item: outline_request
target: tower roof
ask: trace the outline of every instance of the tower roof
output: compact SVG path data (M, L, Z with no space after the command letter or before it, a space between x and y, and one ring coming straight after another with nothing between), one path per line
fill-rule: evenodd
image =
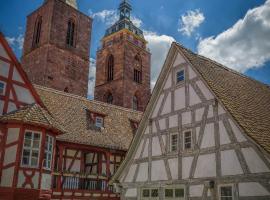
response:
M119 9L119 20L113 25L106 30L105 37L112 34L122 30L125 29L127 29L137 35L142 38L144 38L143 33L143 31L134 25L131 20L131 15L132 7L130 3L126 0L122 0L122 1L119 6L118 11Z

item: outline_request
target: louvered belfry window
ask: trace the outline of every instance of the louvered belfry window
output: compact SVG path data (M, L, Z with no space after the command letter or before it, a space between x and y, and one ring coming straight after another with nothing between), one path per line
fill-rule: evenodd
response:
M107 70L107 81L112 81L114 78L114 59L113 55L110 55L108 59Z
M75 22L73 20L69 20L68 23L67 35L66 40L66 44L69 46L73 47L75 46L75 42L74 38L75 40L74 34L75 36Z
M135 82L140 83L142 83L142 64L141 59L139 55L138 54L135 58L134 75L133 73L134 77L133 78Z

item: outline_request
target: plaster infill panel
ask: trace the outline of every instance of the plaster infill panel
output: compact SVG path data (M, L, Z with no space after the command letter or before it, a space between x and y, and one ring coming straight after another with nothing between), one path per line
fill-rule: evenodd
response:
M201 103L201 101L198 95L193 88L191 84L190 83L189 88L190 100L190 104L191 106L194 105Z
M223 176L230 175L234 175L243 174L243 170L242 169L239 161L236 154L235 150L227 150L225 151L221 151L221 173Z
M136 180L136 182L144 182L148 180L148 163L141 163L140 165L139 163L139 167L138 174Z
M152 161L151 176L151 180L154 181L168 180L168 177L166 171L165 164L163 160L158 160L156 161Z
M167 89L171 87L172 87L172 73L170 72L168 76L165 84L163 89Z
M264 162L259 156L255 150L251 147L247 148L243 148L241 149L247 164L249 168L252 173L257 173L270 172L269 168L268 168Z
M178 158L172 158L174 159L169 159L168 161L171 174L173 180L177 180L178 178Z
M6 51L2 45L1 43L0 46L0 56L1 56L9 60L10 60L10 59Z
M181 64L186 63L185 58L184 60L183 56L178 53L177 55L174 63L173 66L174 67Z
M206 124L203 136L202 142L201 144L201 148L204 148L211 147L215 146L214 128L214 123L208 123L210 124Z
M1 60L0 61L0 75L6 78L8 78L9 71L10 67L10 64Z
M243 183L239 183L239 196L243 197L260 196L266 196L270 195L270 193L260 184L256 182L247 182Z
M6 144L7 145L9 144L17 141L19 137L20 128L9 128L8 131L7 135Z
M233 131L233 134L234 132L236 138L238 142L242 142L246 141L246 139L243 135L240 130L236 125L230 118L229 121L229 122Z
M162 93L159 97L154 109L153 113L152 114L152 118L155 118L157 115L159 110L164 97L164 93Z
M11 187L13 183L14 169L14 167L12 167L2 170L2 173L0 185L3 187Z
M12 79L19 82L24 83L23 78L22 80L21 76L16 68L16 66L13 71L13 75Z
M169 119L169 128L177 127L178 125L178 115L172 115L174 116L170 116Z
M183 87L179 88L175 90L174 101L174 106L175 110L179 110L185 108L185 89L186 88Z
M32 95L29 90L20 86L16 85L14 85L14 87L18 100L22 102L30 104L35 103L35 101Z
M220 143L221 145L226 144L232 143L231 142L231 141L229 137L228 133L224 125L223 121L219 121L219 127L220 139Z
M137 188L128 188L125 194L125 197L137 197Z
M192 185L189 187L189 191L190 197L202 197L204 186L205 185Z
M5 149L5 153L4 158L3 166L5 166L9 164L14 163L16 160L17 150L17 146L19 145L14 145L12 146L11 146Z
M126 177L124 181L127 182L132 182L134 177L137 166L137 164L132 164L134 165L131 165L128 172Z
M194 176L196 178L211 177L215 177L216 175L216 163L215 154L206 154L204 155L200 155L198 158L198 159Z
M172 97L171 92L169 92L166 99L162 109L161 115L167 114L171 112L171 95Z
M182 160L182 179L186 179L189 178L190 171L193 160L193 157L183 157Z
M160 139L156 136L152 138L152 156L157 156L161 155L161 148L159 140Z
M209 100L214 99L214 97L210 91L206 86L201 80L200 80L196 82L197 85L200 89L206 99Z

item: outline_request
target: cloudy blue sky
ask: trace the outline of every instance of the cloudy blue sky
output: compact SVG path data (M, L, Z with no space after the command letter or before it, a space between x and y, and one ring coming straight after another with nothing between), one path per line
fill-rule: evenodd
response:
M270 84L270 0L172 0L129 0L133 7L132 18L133 22L145 32L145 36L152 54L152 86L154 85L165 58L168 50L172 41L176 41L198 53L204 55L224 64L229 67L267 84ZM106 28L114 23L118 18L117 8L121 0L77 0L80 11L94 18L90 55L92 64L90 69L89 96L93 96L93 91L95 75L95 60L97 48ZM43 0L10 0L1 3L0 12L0 29L5 35L19 58L21 54L26 21L26 16L41 5Z

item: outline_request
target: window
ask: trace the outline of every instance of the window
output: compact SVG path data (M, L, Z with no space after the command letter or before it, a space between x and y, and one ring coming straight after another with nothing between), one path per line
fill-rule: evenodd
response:
M45 148L44 154L44 158L43 167L47 169L51 169L51 165L53 152L53 137L48 135L46 135Z
M185 80L185 75L184 70L180 70L182 71L178 71L176 75L176 81L177 83L181 82Z
M95 122L95 126L99 128L102 128L103 126L103 117L97 116L96 115Z
M107 70L107 81L112 81L114 78L114 59L113 55L110 55L108 59Z
M73 20L69 20L68 25L66 40L66 44L69 46L74 47L75 45L74 37L75 31L75 24Z
M40 42L41 29L42 25L42 17L38 17L36 21L35 26L33 41L33 45L32 43L33 47L34 47L38 46Z
M5 93L5 83L4 82L0 82L0 95L4 95Z
M23 151L22 160L22 164L23 166L34 167L38 167L39 156L40 146L40 139L41 141L40 133L39 133L28 131L25 132L24 140Z
M133 110L138 110L138 98L135 96L133 96L133 99L132 104Z
M191 131L187 131L185 132L184 133L184 149L191 149L192 147L192 132Z
M113 96L110 92L107 96L107 103L112 104L113 104Z
M143 200L154 200L159 199L159 190L157 188L153 188L151 189L142 189L142 193L141 195Z
M110 155L110 174L111 176L114 175L115 171L116 172L120 165L122 160L123 159L121 155Z
M185 195L185 191L183 187L178 187L176 188L165 188L165 199L175 200L174 199L180 200L184 199Z
M233 187L229 185L225 186L220 186L219 191L220 200L233 200Z
M135 82L140 83L142 83L142 66L141 57L138 55L135 56L134 69L134 77L133 77Z
M170 137L170 151L173 152L177 151L178 149L178 135L176 132L175 134L171 134Z

